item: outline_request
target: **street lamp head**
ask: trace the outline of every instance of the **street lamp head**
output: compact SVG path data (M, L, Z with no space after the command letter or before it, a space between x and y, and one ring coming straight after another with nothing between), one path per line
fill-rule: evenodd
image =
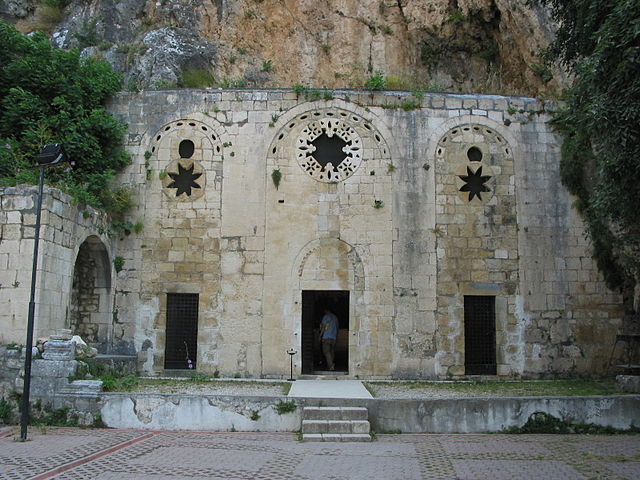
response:
M63 147L62 143L57 143L55 144L48 144L43 146L41 153L36 156L36 160L39 167L43 167L54 166L66 162L68 159Z

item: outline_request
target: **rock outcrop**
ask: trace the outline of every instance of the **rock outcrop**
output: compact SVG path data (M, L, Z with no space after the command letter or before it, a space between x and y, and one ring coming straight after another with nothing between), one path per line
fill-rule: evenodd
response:
M556 93L566 81L560 69L546 67L536 54L550 42L554 27L545 9L527 5L525 0L272 0L74 0L55 15L51 7L13 0L0 0L0 14L24 31L42 28L49 31L55 44L61 48L80 47L86 55L101 55L123 73L130 89L175 86L248 86L267 87L300 84L328 88L362 87L367 79L378 72L386 74L387 88L414 89L437 89L454 91L543 95Z

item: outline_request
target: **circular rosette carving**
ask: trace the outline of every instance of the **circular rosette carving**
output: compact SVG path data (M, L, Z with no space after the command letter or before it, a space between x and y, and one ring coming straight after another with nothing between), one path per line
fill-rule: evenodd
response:
M301 168L315 180L327 183L341 181L353 175L362 162L362 140L355 130L343 121L332 118L324 118L309 123L302 131L297 141L297 160Z

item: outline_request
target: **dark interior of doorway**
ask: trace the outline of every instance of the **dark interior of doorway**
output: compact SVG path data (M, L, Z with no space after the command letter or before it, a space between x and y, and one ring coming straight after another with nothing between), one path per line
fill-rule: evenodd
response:
M198 309L199 294L187 294L167 293L167 300L166 336L165 353L165 369L195 369L197 356Z
M496 375L496 335L495 296L464 296L465 351L465 374L470 375Z
M317 290L303 290L302 295L302 374L318 374L326 371L327 367L323 356L318 332L325 308L333 312L338 317L339 329L335 352L335 372L348 373L349 315L349 291Z

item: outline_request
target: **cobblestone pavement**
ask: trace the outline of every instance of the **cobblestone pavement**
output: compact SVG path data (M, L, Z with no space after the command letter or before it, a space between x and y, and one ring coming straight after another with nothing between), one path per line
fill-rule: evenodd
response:
M224 480L251 479L411 480L416 479L640 479L640 435L508 435L498 434L434 435L378 435L376 441L369 443L300 443L294 433L261 433L157 432L99 429L49 428L45 431L31 428L28 442L16 442L17 429L0 434L0 479L32 479L151 480L206 479Z

